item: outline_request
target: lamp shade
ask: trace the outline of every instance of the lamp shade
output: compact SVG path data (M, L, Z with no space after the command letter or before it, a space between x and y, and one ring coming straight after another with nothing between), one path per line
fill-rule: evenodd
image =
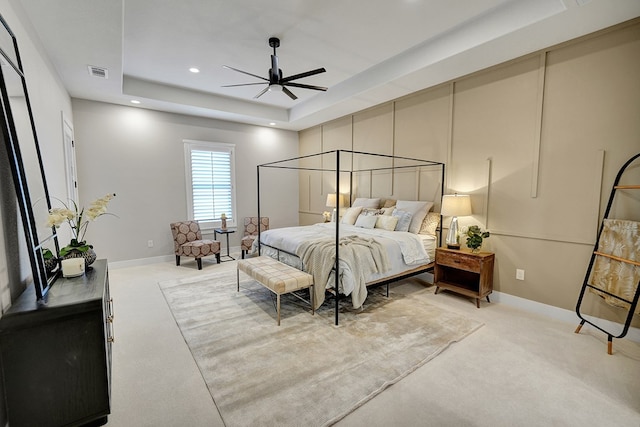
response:
M470 199L470 195L459 195L456 194L452 195L444 195L442 201L441 214L444 216L468 216L472 214Z
M338 207L338 204L336 202L336 193L330 193L327 195L326 206L329 207L334 207L332 208ZM343 208L344 204L344 195L340 193L339 198L339 206Z

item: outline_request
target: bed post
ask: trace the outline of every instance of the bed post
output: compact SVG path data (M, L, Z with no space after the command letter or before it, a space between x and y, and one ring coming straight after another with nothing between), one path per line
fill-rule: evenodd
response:
M337 202L337 206L336 223L335 227L336 231L335 254L335 279L334 283L335 297L335 325L337 326L339 322L339 296L340 298L339 289L339 237L340 209L339 202ZM336 150L336 201L339 201L340 185L340 150Z
M258 227L258 234L257 238L258 244L257 243L258 249L258 256L262 255L261 254L261 240L260 236L261 232L261 222L260 199L260 165L258 165L257 168L257 205Z
M445 184L444 186L445 178L445 164L441 162L441 169L442 173L441 180L441 198L440 211L442 211L442 203L444 192ZM442 245L442 241L443 221L443 217L444 216L440 215L440 225L439 230L438 247Z

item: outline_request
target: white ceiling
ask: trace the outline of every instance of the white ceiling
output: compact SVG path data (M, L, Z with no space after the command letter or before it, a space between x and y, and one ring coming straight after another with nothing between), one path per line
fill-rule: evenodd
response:
M38 34L44 48L72 97L129 105L132 98L141 101L139 107L262 125L274 122L278 128L300 130L535 51L640 16L640 0L433 0L101 0L14 0L23 8ZM267 77L272 49L267 43L271 35L282 39L277 52L284 77L324 66L328 72L295 81L330 88L327 92L290 88L299 98L294 101L282 93L268 92L257 100L253 98L264 86L225 88L221 85L255 82L260 80L222 67L229 66ZM108 80L89 76L88 65L108 68ZM202 71L196 75L187 70L196 66Z

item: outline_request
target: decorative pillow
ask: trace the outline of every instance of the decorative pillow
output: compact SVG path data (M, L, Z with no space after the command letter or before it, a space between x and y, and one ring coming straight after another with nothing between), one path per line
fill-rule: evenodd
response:
M355 223L355 226L369 229L373 229L375 227L377 220L378 217L373 215L366 215L360 214L357 219Z
M356 198L354 202L352 203L352 207L356 207L369 208L378 209L380 204L380 198Z
M433 206L433 202L419 201L406 201L398 200L395 207L399 210L403 210L412 213L412 218L410 226L408 231L415 234L419 233L422 223L427 213Z
M376 222L375 227L389 231L394 231L399 219L400 218L389 215L379 215Z
M396 200L394 199L386 199L382 207L385 208L395 207L396 203Z
M428 212L423 221L420 230L419 234L434 235L435 237L437 228L440 222L440 212Z
M398 221L394 231L408 231L411 223L412 218L412 214L409 212L395 209L392 214L393 217L397 217Z
M344 214L340 222L345 224L354 225L355 222L362 209L361 207L350 207Z
M395 207L391 206L393 207L382 208L378 211L380 211L380 215L386 215L391 216Z
M363 215L372 216L381 215L381 211L380 209L364 208L363 208L360 214Z

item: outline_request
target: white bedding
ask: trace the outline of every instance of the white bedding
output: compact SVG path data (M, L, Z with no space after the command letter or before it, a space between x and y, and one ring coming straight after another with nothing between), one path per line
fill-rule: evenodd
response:
M383 273L375 273L366 277L366 281L370 282L399 274L425 264L432 262L437 241L434 236L426 235L417 235L409 232L389 231L377 228L367 229L346 224L340 224L340 237L350 236L354 235L376 239L386 250L390 270ZM268 230L260 234L260 240L265 244L291 253L300 256L299 249L302 243L311 240L322 238L335 238L335 222L307 226L291 227ZM354 289L349 266L345 266L341 279L339 290L343 295L350 295ZM302 270L300 259L295 257L289 257L281 253L279 260ZM276 251L263 246L262 252L268 256L277 257ZM326 288L334 288L334 275L330 275ZM258 243L256 238L254 242L254 251Z

